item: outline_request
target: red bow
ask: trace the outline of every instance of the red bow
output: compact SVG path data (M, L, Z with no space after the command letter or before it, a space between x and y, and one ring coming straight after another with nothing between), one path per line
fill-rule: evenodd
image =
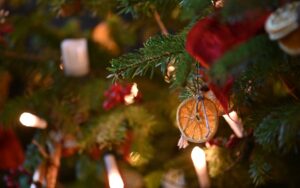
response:
M227 52L236 46L244 42L254 35L258 33L263 28L265 21L270 13L250 12L252 13L247 13L244 17L245 19L241 21L233 23L222 23L215 17L208 17L201 20L197 22L194 26L189 32L187 36L186 49L190 55L194 57L201 65L207 69ZM228 105L230 90L234 80L232 76L228 78L228 79L223 86L219 86L212 82L212 80L206 76L208 84L210 88L214 93L220 102L226 112L228 112Z

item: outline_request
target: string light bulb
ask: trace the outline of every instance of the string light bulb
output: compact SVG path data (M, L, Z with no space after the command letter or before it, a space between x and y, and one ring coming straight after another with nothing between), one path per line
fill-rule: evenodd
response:
M47 123L44 119L40 118L37 116L28 112L25 112L20 115L19 120L21 124L28 127L32 127L36 128L45 129L47 127Z

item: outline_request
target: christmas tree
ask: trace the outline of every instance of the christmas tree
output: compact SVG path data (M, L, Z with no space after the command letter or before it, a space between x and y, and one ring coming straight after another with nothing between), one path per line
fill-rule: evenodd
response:
M96 187L125 188L224 187L296 187L300 184L298 176L300 170L299 149L300 120L299 111L300 82L297 76L300 72L299 58L300 50L300 2L296 0L148 0L137 1L133 0L9 0L0 0L0 179L0 187L20 188L33 187Z

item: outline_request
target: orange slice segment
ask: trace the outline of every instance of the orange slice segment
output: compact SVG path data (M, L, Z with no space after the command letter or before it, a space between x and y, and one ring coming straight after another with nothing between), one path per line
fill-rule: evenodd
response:
M218 124L218 111L215 104L210 100L206 98L202 100L198 101L198 106L197 103L197 98L189 98L182 102L179 106L177 110L177 124L184 138L191 142L199 143L203 143L212 138L215 134L217 130ZM207 127L208 124L208 129Z

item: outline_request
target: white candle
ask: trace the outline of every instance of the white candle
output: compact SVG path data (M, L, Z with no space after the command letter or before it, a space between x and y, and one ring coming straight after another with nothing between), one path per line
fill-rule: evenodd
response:
M223 115L224 118L227 122L231 128L238 138L242 138L244 135L243 131L244 133L243 125L240 119L235 111L230 112L227 116L227 114Z
M64 70L66 75L75 76L81 76L86 75L89 71L89 63L88 56L87 43L86 39L66 39L62 41L61 46L63 64L63 68Z
M26 112L25 112L21 114L19 120L24 126L32 127L36 128L45 129L47 127L47 123L44 119L40 118L37 116L33 114Z
M199 183L201 188L206 188L210 187L210 182L207 170L206 160L205 153L202 149L196 146L196 147L193 148L191 155L192 160L196 171Z
M108 175L109 185L110 188L124 188L124 184L119 172L115 158L112 154L108 154L104 156L104 160Z

